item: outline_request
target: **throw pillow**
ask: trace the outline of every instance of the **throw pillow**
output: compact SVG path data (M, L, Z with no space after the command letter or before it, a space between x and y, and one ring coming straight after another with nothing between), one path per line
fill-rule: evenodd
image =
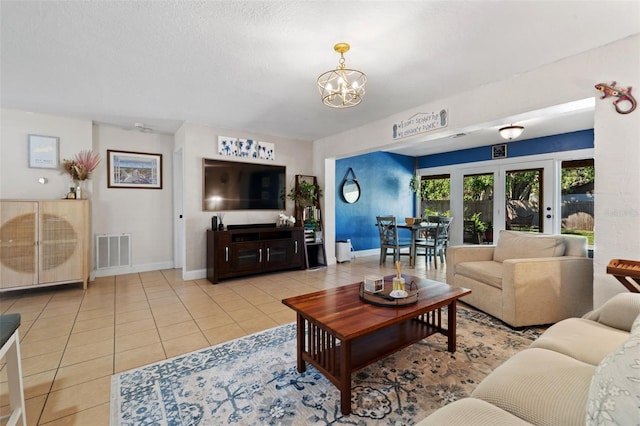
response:
M549 257L562 256L565 250L565 245L562 236L543 235L501 230L500 237L494 252L494 260L501 262L508 259L520 259Z
M589 426L594 425L638 425L640 396L640 314L634 322L629 339L603 359L596 369L591 382L587 404L586 424Z

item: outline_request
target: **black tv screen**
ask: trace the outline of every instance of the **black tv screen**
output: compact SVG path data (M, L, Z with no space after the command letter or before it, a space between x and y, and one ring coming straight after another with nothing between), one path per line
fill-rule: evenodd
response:
M203 211L212 211L260 209L285 210L286 173L286 166L207 159L203 159Z

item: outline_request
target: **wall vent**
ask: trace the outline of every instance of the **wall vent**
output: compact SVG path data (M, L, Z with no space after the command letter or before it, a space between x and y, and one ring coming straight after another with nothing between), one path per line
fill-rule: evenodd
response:
M96 270L118 267L131 266L131 234L115 234L113 235L96 235Z

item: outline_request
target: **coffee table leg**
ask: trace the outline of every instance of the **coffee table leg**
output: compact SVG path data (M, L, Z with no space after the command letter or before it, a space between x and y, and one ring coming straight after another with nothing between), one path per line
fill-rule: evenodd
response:
M457 317L456 304L456 300L453 300L448 306L448 333L447 331L448 339L448 351L452 353L456 351L456 323Z
M347 415L351 413L351 364L350 366L351 358L351 341L343 341L341 345L340 374L340 396L341 410L342 414Z
M305 321L302 315L299 312L297 315L297 328L296 332L297 340L297 368L298 372L302 373L306 371L306 365L302 355L304 350L305 338Z

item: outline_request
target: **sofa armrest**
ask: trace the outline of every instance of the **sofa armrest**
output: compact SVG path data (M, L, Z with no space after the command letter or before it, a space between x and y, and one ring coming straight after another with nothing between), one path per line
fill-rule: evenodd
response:
M464 262L475 261L489 261L493 260L493 255L495 246L491 245L464 245L462 246L451 246L446 249L446 270L447 283L454 286L454 279L456 264Z
M629 332L634 321L640 314L640 293L618 293L608 300L600 307L584 315L583 318L595 321L610 327Z
M511 259L503 261L502 302L504 321L515 326L521 326L538 324L553 323L569 317L579 317L592 309L593 303L593 261L587 258L575 256L561 256L557 257L523 259Z

